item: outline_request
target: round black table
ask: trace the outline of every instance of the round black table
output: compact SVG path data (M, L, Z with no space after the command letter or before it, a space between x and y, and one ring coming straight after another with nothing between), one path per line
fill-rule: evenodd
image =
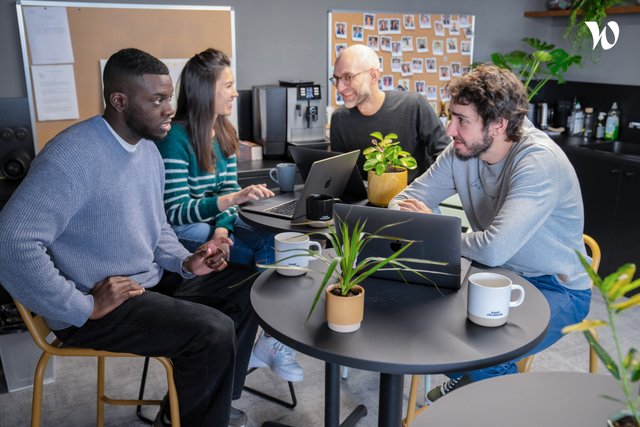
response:
M442 397L428 408L414 420L411 427L455 426L494 427L527 427L556 426L605 427L607 418L623 408L621 404L602 396L610 396L622 399L623 395L612 376L607 375L561 372L537 372L497 377L470 384Z
M325 426L339 426L339 366L342 365L381 373L379 405L379 426L400 426L402 414L403 374L449 373L481 368L515 359L529 351L542 340L549 322L549 307L543 295L533 286L515 274L503 269L493 269L511 277L514 282L525 286L526 298L522 305L512 309L507 325L496 328L488 328L475 325L466 319L466 284L458 291L439 291L434 288L372 278L365 282L365 314L361 328L356 332L344 334L331 331L326 325L324 297L319 303L309 321L305 322L310 305L321 280L321 274L311 273L296 277L285 277L272 270L262 273L253 285L251 301L263 328L277 339L298 351L326 362L325 393ZM315 260L311 267L321 272L323 264ZM479 270L475 267L471 267L469 274Z

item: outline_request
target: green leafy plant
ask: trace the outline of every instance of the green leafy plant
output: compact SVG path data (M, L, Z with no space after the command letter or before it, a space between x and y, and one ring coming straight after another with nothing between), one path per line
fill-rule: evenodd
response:
M555 78L559 84L566 83L563 76L572 65L581 65L582 57L578 55L571 55L563 49L557 47L553 44L549 43L533 38L524 38L523 41L530 46L533 50L529 52L517 50L504 54L496 52L491 55L492 62L499 67L508 69L519 76L528 92L528 100L530 101L550 79ZM530 89L530 84L534 81L537 83Z
M588 20L597 22L600 28L604 19L607 16L606 9L622 3L626 0L574 0L571 5L571 11L569 17L569 21L566 28L565 37L573 40L573 44L575 48L580 48L585 41L591 41L591 32L585 24Z
M396 226L402 223L394 223L383 226L371 233L365 231L366 220L358 219L352 227L345 221L336 216L336 228L329 226L327 231L320 231L308 233L308 235L317 235L327 240L335 252L335 256L326 256L312 250L293 249L297 253L280 261L283 261L294 258L302 253L315 259L322 261L327 267L323 272L324 276L315 295L307 317L307 321L312 314L324 290L332 279L338 284L341 296L348 296L355 285L360 285L364 280L383 267L391 270L410 271L428 280L428 278L420 273L428 270L416 271L404 263L409 262L436 265L446 265L445 262L399 257L402 253L417 241L397 237L382 233L389 228ZM399 242L402 246L387 257L372 256L364 258L359 257L364 247L374 239L380 239ZM260 265L260 267L309 271L315 271L308 267L285 266L275 265Z
M633 383L640 381L640 363L638 359L638 351L634 348L630 348L626 353L622 350L617 331L616 319L621 313L629 309L640 305L640 293L626 299L625 294L640 287L640 279L632 281L636 268L635 264L625 264L616 271L603 279L595 272L580 253L578 253L581 262L595 286L603 296L609 320L584 320L580 323L563 328L563 333L568 333L574 331L582 331L587 340L607 369L618 382L624 394L626 402L615 399L625 405L635 420L640 426L640 391L633 391ZM595 337L592 331L595 327L608 326L612 335L615 352L613 356L606 351Z
M390 133L385 136L380 132L374 132L369 135L375 138L371 140L372 146L362 150L366 160L363 167L364 171L368 171L372 170L379 176L386 172L398 172L404 169L412 170L417 167L417 163L414 157L408 152L404 151L397 140L398 136L394 133Z

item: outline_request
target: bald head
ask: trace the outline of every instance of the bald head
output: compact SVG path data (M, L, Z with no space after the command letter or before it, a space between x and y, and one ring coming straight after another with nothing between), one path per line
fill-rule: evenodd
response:
M379 61L378 56L374 50L367 46L360 44L356 44L343 49L335 64L336 68L340 64L344 65L349 64L351 67L365 69L379 69Z

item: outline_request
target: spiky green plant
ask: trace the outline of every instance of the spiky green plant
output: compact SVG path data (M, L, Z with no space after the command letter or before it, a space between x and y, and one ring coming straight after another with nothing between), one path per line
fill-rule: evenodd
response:
M609 320L584 320L579 323L565 327L561 332L566 333L577 331L582 331L587 340L607 369L617 381L625 396L625 401L611 398L624 404L640 426L640 392L633 389L633 384L640 380L640 363L638 359L638 351L632 347L625 353L622 349L618 335L616 322L619 315L629 309L640 305L640 293L628 298L624 297L627 293L640 287L640 279L632 281L636 268L635 264L625 264L614 272L603 279L595 272L580 253L578 253L581 262L595 286L603 296ZM614 355L609 354L595 337L592 332L593 328L608 326L611 333L614 345Z
M338 285L342 296L347 296L355 285L360 285L366 279L381 268L386 267L390 270L409 271L419 275L428 280L430 280L420 272L429 272L425 270L416 271L404 263L409 262L436 265L446 265L446 262L409 258L401 258L400 255L416 241L381 233L404 222L388 224L379 228L372 233L365 231L366 220L357 219L351 228L346 221L336 216L335 219L336 227L329 226L327 231L319 231L308 233L308 235L316 235L327 240L335 252L335 256L326 256L312 250L293 249L296 253L279 261L292 259L303 254L321 261L327 266L322 280L315 295L308 313L307 320L310 318L323 292L330 280L335 280ZM387 257L372 256L364 258L358 257L368 243L376 239L380 239L399 242L403 245ZM309 267L285 266L274 264L272 265L260 265L258 267L310 271L315 271Z

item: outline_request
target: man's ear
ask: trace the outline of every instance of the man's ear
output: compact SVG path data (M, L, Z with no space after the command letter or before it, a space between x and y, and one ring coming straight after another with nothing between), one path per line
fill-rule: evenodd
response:
M491 127L494 133L493 137L500 135L506 135L508 123L509 123L507 119L501 117L501 118L496 119L491 125Z
M109 99L111 105L116 111L121 112L125 110L128 100L127 95L122 92L114 92L110 94Z

